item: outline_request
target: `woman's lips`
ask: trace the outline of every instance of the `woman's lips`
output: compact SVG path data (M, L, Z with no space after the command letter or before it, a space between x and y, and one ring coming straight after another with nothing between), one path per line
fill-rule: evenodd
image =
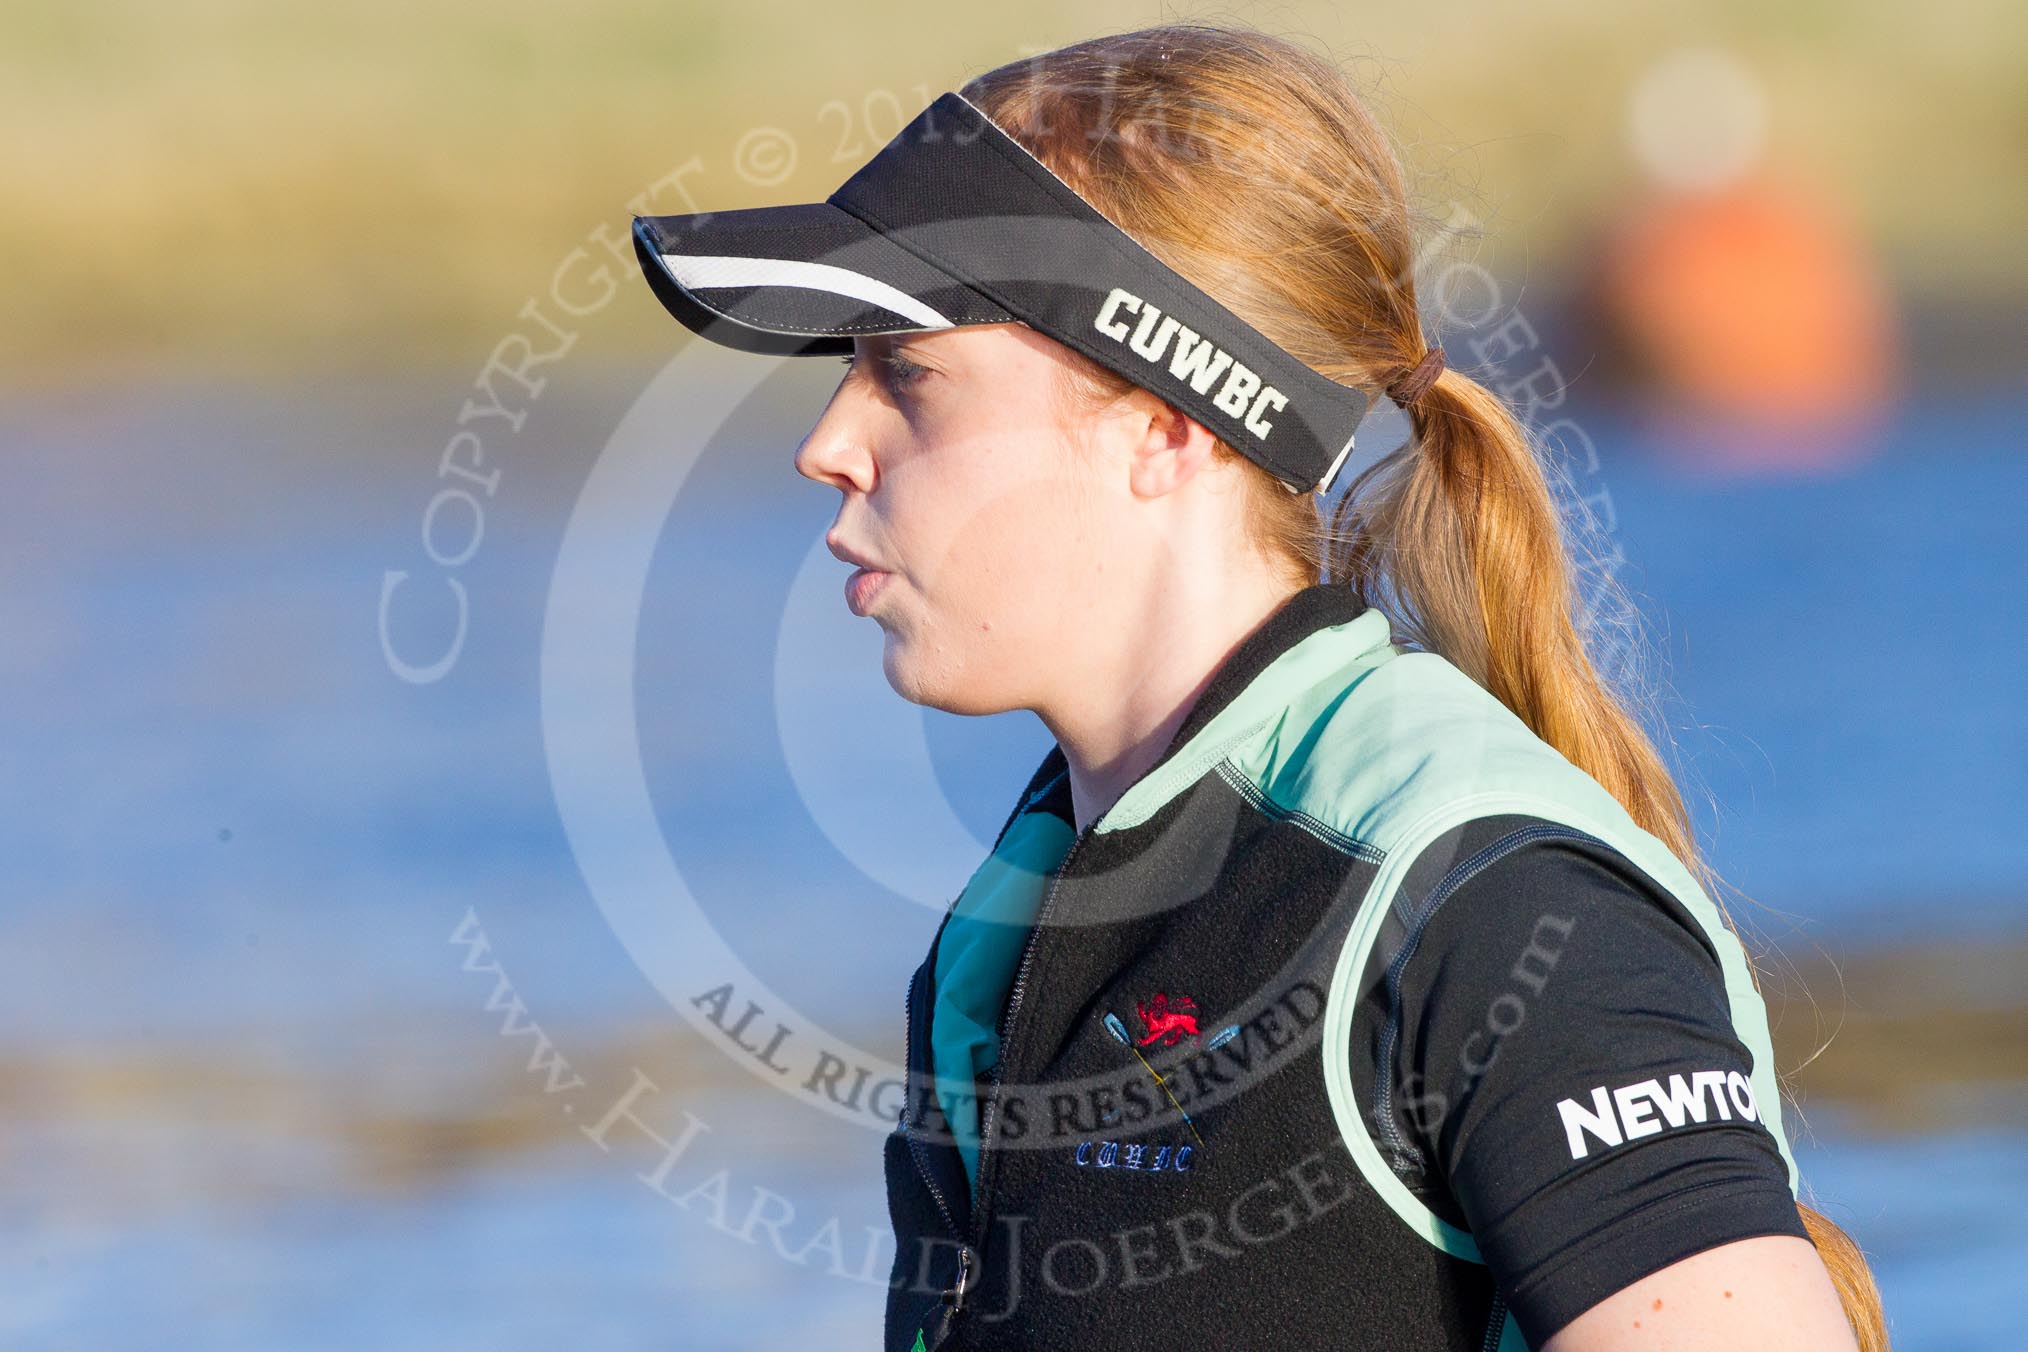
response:
M845 598L849 609L857 616L866 616L872 604L891 576L889 572L859 567L851 573L845 583Z

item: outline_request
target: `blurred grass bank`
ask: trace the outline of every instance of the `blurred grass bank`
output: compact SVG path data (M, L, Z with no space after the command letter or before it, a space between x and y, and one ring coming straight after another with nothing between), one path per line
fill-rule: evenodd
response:
M1096 33L1175 18L1236 19L1316 42L1344 62L1406 147L1427 205L1461 201L1490 228L1502 271L1548 285L1580 264L1589 227L1636 175L1625 130L1631 93L1656 61L1689 42L1727 49L1759 80L1769 161L1813 180L1849 207L1900 289L1987 307L2028 295L2028 255L2012 246L2011 201L2028 151L2028 12L2016 5L1957 0L1916 10L1878 0L1837 5L1681 4L1606 10L1587 2L1396 9L1305 3L1221 8L1042 2L935 16L903 6L644 4L635 0L315 6L212 0L158 7L133 0L20 0L0 8L0 241L9 265L0 272L0 368L12 385L93 379L134 367L254 373L403 369L421 355L479 353L599 230L622 228L634 202L670 211L822 198L934 95L986 68ZM674 337L623 276L621 298L589 338L616 348ZM563 284L590 295L602 285L585 267Z

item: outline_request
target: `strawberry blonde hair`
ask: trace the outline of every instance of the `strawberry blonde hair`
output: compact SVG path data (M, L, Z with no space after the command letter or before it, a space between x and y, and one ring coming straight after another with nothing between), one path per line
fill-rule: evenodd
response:
M1412 215L1397 154L1335 63L1293 42L1246 26L1178 24L1100 36L1003 66L972 79L960 92L1113 222L1284 349L1334 381L1376 394L1427 354L1414 283ZM1357 477L1326 521L1313 494L1289 492L1275 476L1221 443L1217 453L1245 476L1247 529L1257 549L1297 587L1329 578L1384 609L1411 643L1442 655L1508 706L1533 732L1612 793L1641 827L1665 842L1715 897L1717 878L1700 854L1681 793L1625 695L1600 675L1574 610L1579 591L1549 475L1506 401L1462 372L1446 368L1409 409L1414 436ZM1800 1215L1834 1282L1862 1352L1889 1348L1878 1291L1859 1247L1828 1218L1799 1203ZM1101 408L1137 387L1068 348L1067 396L1076 407Z

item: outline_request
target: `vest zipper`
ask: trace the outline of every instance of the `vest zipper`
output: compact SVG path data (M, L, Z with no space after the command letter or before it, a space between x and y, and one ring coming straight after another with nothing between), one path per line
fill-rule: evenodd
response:
M989 1216L988 1161L998 1162L990 1147L997 1120L1002 1078L1011 1036L1039 938L1053 906L1059 887L1075 855L1104 817L1103 812L1076 836L1061 862L1052 873L1050 883L1026 941L1001 1024L1000 1034L1001 1052L992 1069L991 1088L980 1119L978 1181L969 1249L981 1253ZM966 1250L961 1249L961 1263Z
M911 1160L919 1176L932 1197L952 1237L960 1237L959 1256L960 1268L956 1287L940 1295L948 1307L935 1338L936 1344L941 1342L962 1304L972 1261L971 1248L963 1242L953 1213L930 1171L910 1122L910 1111L913 1101L913 1008L916 982L913 975L906 988L904 1006L904 1070L905 1092L901 1124ZM954 896L931 946L928 971L932 975L936 947L959 899ZM934 1093L934 1074L930 1085Z
M920 1142L914 1133L910 1119L910 1109L912 1105L913 1085L907 1085L903 1110L904 1135L919 1175L933 1198L951 1233L955 1236L959 1232L954 1216L930 1172L920 1150ZM912 1047L913 1000L916 983L912 977L905 995L905 1039L904 1054L905 1082L913 1072Z
M958 1250L959 1274L956 1286L942 1295L947 1307L932 1346L944 1339L962 1308L974 1260L983 1250L982 1242L988 1220L986 1174L992 1130L995 1126L1006 1050L1040 933L1052 907L1061 882L1079 848L1104 818L1103 812L1078 833L1055 870L1026 940L1000 1027L1001 1054L991 1069L989 1096L981 1108L978 1161L978 1180L969 1241L961 1236ZM955 1236L958 1232L955 1222L919 1153L913 1134L906 1136L918 1170ZM904 1065L908 1069L912 1034L912 1007L904 1010L909 1020L905 1034ZM938 938L954 912L962 893L950 902ZM912 979L906 1004L912 1006L914 983ZM935 942L930 955L933 964Z
M914 1085L910 1082L914 1069L912 1046L913 1042L913 1010L916 982L913 975L906 988L904 1006L904 1070L905 1092L902 1113L904 1128L910 1124ZM905 1129L904 1133L912 1159L920 1176L932 1196L952 1235L958 1237L958 1227L953 1213L931 1174L920 1148L921 1144L913 1131ZM937 946L958 901L955 896L947 906L946 912L933 939L927 963L932 964L926 973L926 979L934 976L933 965ZM934 1076L932 1072L931 1087L934 1093Z

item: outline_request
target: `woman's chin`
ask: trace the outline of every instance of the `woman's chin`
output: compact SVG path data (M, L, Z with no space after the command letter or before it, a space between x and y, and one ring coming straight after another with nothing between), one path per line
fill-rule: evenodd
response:
M924 643L889 629L883 655L883 671L888 684L898 695L912 703L956 715L977 716L1003 712L1013 707L990 690L974 688L977 683L965 680L966 665L961 659L940 650L926 652Z

